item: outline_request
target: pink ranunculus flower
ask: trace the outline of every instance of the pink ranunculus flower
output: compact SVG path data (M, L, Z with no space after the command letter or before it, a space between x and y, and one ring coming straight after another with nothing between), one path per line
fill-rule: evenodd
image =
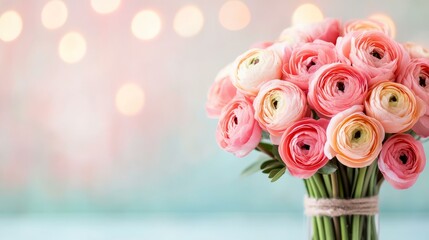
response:
M295 84L305 91L308 90L309 80L314 73L318 69L324 65L336 62L338 62L338 56L334 44L327 42L319 40L315 40L314 42L301 44L293 48L289 47L285 48L283 59L283 64L282 71L283 75L282 78Z
M337 114L331 119L327 128L327 141L324 148L325 155L330 159L336 157L344 165L351 168L360 168L368 166L376 159L380 152L382 147L382 144L385 134L382 124L375 119L364 114L362 105L356 105L351 108Z
M375 31L379 31L384 33L392 38L394 37L393 32L389 25L386 24L381 22L374 19L355 19L357 20L352 20L345 23L343 29L343 35L345 35L351 32L358 31L370 31L374 30Z
M404 85L394 82L381 82L373 86L373 87L368 94L365 101L365 110L367 115L376 119L382 124L386 133L399 133L404 132L412 128L416 122L420 119L426 111L426 107L421 99L414 96L414 93Z
M411 42L407 42L403 44L403 45L405 49L409 54L411 58L429 58L429 49L424 47L423 46L416 43Z
M424 103L426 107L426 111L425 113L414 126L413 129L417 134L423 137L429 137L429 58L414 58L404 67L402 72L399 76L397 80L400 83L406 86L412 90L416 96L420 98Z
M310 118L306 118L292 124L283 134L279 146L279 153L283 161L286 165L291 175L300 178L309 178L325 165L329 160L324 154L323 150L326 140L326 128L329 122L327 119L321 119L317 120Z
M244 157L254 149L259 143L262 137L262 131L258 123L254 118L254 112L252 104L243 94L237 94L237 96L228 104L223 108L217 127L216 138L218 145L223 149L234 154L238 157Z
M207 115L211 118L217 118L220 116L222 108L233 99L236 94L237 90L232 84L230 77L231 64L221 70L216 77L214 82L210 88L208 93L206 105L206 109Z
M369 85L371 86L381 81L394 81L400 70L401 66L405 65L409 60L409 54L407 54L402 46L384 33L377 31L358 31L354 32L351 32L343 37L338 39L337 46L340 59L344 62L351 65L356 68L369 74L371 78Z
M308 24L290 27L283 30L280 35L278 40L282 42L285 41L290 43L295 44L303 42L312 42L317 39L333 43L335 44L337 39L340 35L340 23L338 19L329 19L329 18L317 23Z
M231 77L232 82L235 87L242 93L249 97L255 97L259 91L260 85L263 83L271 80L280 78L281 74L281 59L276 51L268 49L251 49L239 56L234 62Z
M411 135L405 134L396 134L389 138L384 144L378 162L379 168L385 179L396 189L406 189L412 186L416 181L421 172L423 171L426 163L426 157L422 143L413 138Z
M354 105L362 105L368 91L368 84L369 76L365 73L349 65L342 63L332 63L334 64L329 64L322 67L312 76L308 94L308 101L311 107L319 114L326 117L332 117L338 113L348 109Z
M308 110L305 93L300 88L294 84L283 80L272 80L262 85L260 91L254 100L253 104L255 111L255 119L259 122L261 127L269 133L274 144L278 144L281 136L286 129L293 123L303 118L308 114Z

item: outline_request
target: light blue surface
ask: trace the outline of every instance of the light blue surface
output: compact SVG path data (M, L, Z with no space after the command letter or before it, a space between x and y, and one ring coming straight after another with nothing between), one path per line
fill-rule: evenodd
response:
M142 217L112 217L104 218L89 216L62 217L58 218L52 217L28 217L0 218L0 239L17 240L108 240L184 240L236 240L289 239L293 240L306 239L307 225L303 216L285 215L251 215L229 214L227 215L201 215L173 217L169 216ZM380 240L386 240L421 240L428 239L429 233L429 216L412 216L388 215L381 217L381 225Z

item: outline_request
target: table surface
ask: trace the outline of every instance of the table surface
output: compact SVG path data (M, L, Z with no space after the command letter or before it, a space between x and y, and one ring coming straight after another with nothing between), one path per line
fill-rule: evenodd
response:
M86 215L60 216L28 216L0 217L0 239L15 240L48 240L53 239L72 240L111 240L115 239L126 240L142 239L167 240L173 239L178 240L184 239L189 240L240 240L283 239L305 239L307 231L306 219L301 216L260 214L256 215L230 214L216 215L202 215L171 216L167 215L143 216L90 216ZM380 239L406 239L410 240L429 239L429 216L422 215L414 216L403 215L391 215L380 217Z

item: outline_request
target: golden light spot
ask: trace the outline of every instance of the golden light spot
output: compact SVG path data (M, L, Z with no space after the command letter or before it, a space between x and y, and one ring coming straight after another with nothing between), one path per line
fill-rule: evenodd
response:
M95 12L96 12L100 14L107 14L112 12L116 10L119 6L121 2L121 0L91 0L91 5Z
M15 11L7 11L0 16L0 39L6 42L12 41L16 39L20 34L22 30L23 26L23 22L21 16Z
M144 104L144 93L140 86L137 85L133 83L129 83L122 85L117 92L116 95L115 101L117 110L122 114L127 116L131 116L135 115L140 112Z
M182 7L176 14L174 20L174 29L176 33L183 37L190 37L194 36L200 32L204 24L204 19L203 14L199 8L195 6L191 5L187 5L189 6Z
M387 25L391 30L392 37L395 37L396 35L396 27L395 23L392 18L385 14L378 13L370 16L369 19L372 19L380 22Z
M251 14L249 9L246 4L240 1L232 0L234 1L229 1L223 4L220 10L219 15L219 20L222 26L228 30L235 31L240 30L246 27L250 22L251 18Z
M313 4L303 4L298 7L294 12L292 16L292 25L298 25L314 23L322 21L324 18L322 11L315 5Z
M62 26L66 22L68 15L68 11L66 6L63 1L58 0L54 0L45 4L42 11L41 18L42 23L45 28L50 29L56 29Z
M71 63L75 63L81 60L84 56L86 52L86 42L84 38L80 33L76 32L70 32L65 35L64 35L60 41L59 48L59 53L60 57L64 62Z
M161 20L159 16L155 11L151 10L145 10L141 11L135 15L132 21L131 28L133 34L138 38L143 40L147 40L155 38L159 33L161 29Z

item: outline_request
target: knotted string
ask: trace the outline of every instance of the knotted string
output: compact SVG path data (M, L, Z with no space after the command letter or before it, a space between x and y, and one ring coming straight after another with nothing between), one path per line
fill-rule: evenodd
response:
M379 210L378 205L378 196L369 197L365 198L347 199L325 199L327 198L320 199L310 198L306 196L304 200L305 212L306 216L322 216L335 217L347 215L367 215L369 216L378 214Z

